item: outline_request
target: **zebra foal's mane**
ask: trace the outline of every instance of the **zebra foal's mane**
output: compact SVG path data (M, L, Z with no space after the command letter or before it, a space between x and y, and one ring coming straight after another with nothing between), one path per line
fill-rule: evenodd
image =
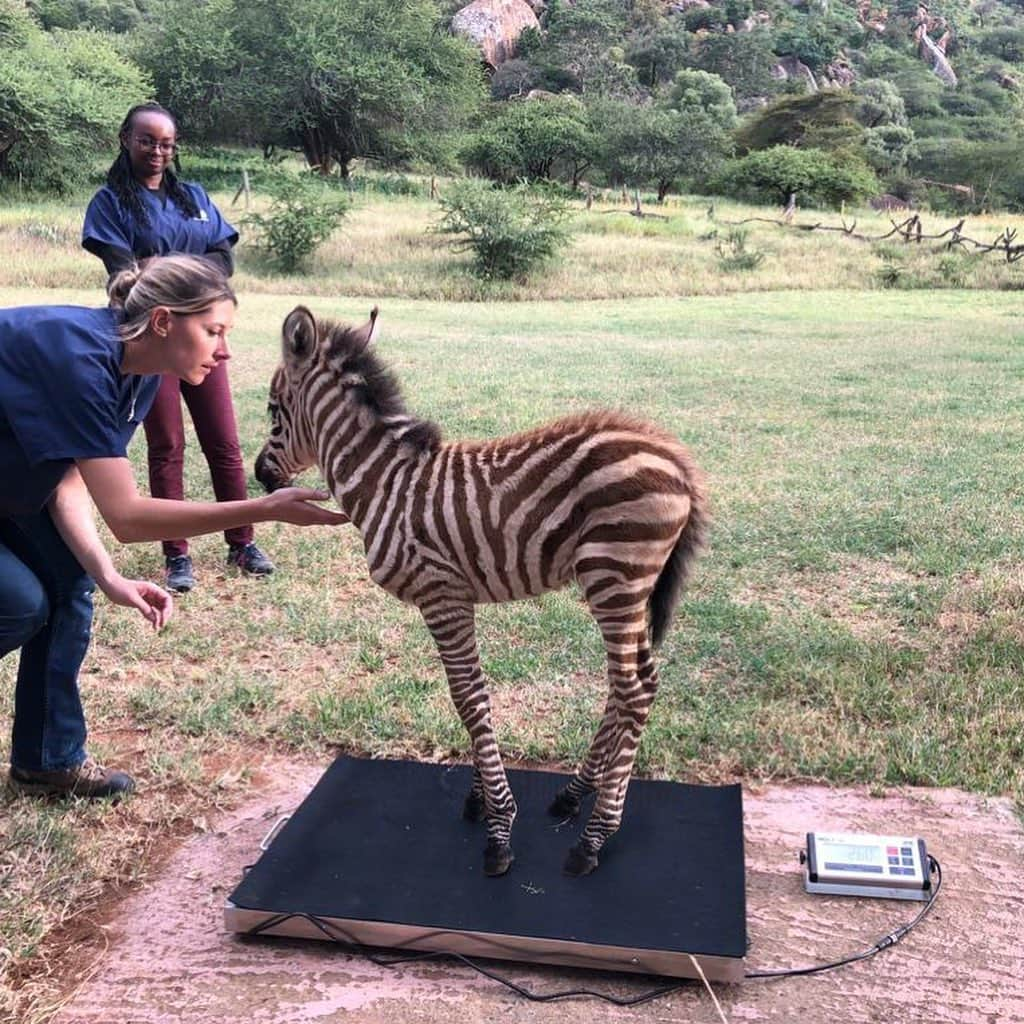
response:
M441 430L434 422L421 419L408 411L397 377L376 354L372 347L362 343L351 326L327 319L316 319L318 334L322 341L325 365L337 374L341 387L356 397L358 401L382 419L405 419L410 422L402 431L402 442L422 451L436 451L442 444Z

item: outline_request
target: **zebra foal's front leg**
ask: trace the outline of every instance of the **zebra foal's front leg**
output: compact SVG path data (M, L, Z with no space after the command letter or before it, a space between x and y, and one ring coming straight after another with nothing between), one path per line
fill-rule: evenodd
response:
M486 817L488 837L484 858L484 874L495 876L505 874L515 858L509 841L517 809L501 759L491 720L490 703L479 661L475 635L474 611L472 604L447 604L421 610L438 649L446 674L453 702L470 738L474 767L473 785L464 805L463 816L471 821Z

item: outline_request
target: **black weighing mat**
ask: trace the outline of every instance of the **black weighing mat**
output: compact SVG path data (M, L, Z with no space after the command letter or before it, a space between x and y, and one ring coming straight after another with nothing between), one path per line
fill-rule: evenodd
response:
M507 773L520 810L511 837L516 859L507 875L493 879L482 874L486 826L463 821L460 813L473 776L469 767L340 757L333 763L231 895L225 913L228 930L321 939L332 937L387 948L445 950L470 955L668 975L735 981L742 979L746 937L741 787L695 786L662 781L631 781L622 827L601 852L598 870L580 879L562 875L563 859L580 832L591 804L588 800L579 819L560 825L545 809L569 777L547 772L512 770Z

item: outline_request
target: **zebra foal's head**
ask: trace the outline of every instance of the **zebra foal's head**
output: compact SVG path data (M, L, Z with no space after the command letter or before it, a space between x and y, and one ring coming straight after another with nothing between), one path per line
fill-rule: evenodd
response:
M377 331L377 306L372 309L368 323L360 327L344 327L328 322L319 322L307 308L299 305L285 319L282 330L282 361L274 373L270 386L268 409L271 421L270 434L255 462L255 477L267 491L272 491L289 484L297 475L315 464L317 448L312 426L315 419L312 406L330 399L337 391L313 386L326 374L339 377L338 383L345 386L345 359L338 359L341 350L351 359L362 355L374 341Z

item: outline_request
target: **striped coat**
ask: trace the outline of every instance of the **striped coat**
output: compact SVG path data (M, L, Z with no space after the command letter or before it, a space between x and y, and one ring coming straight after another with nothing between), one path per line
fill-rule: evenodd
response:
M483 442L443 443L437 427L408 413L394 377L373 352L377 310L363 328L350 328L317 319L300 306L284 321L282 362L270 386L271 434L257 461L256 476L268 489L283 485L309 466L317 465L337 503L362 534L371 578L389 592L419 609L438 647L455 705L471 739L475 772L464 814L487 821L486 872L501 875L513 861L510 838L516 807L497 748L475 639L474 605L531 597L576 581L602 634L607 652L609 695L602 720L584 764L552 804L552 814L577 814L583 796L596 791L595 807L564 867L572 875L594 870L601 845L617 830L636 751L658 684L651 651L666 632L692 560L702 545L708 518L702 476L681 443L650 424L608 410L572 416L515 436Z

